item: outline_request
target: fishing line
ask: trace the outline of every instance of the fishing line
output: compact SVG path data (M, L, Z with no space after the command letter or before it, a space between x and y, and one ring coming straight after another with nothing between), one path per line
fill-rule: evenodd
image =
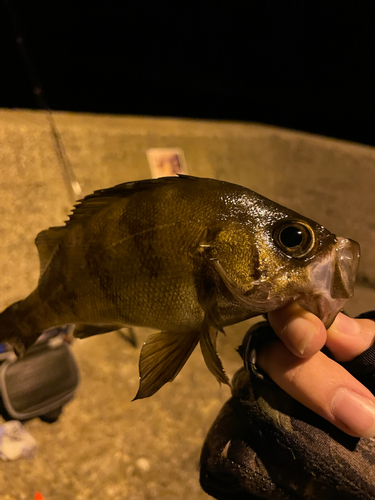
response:
M76 178L71 164L66 153L62 140L54 119L52 111L49 106L43 89L31 58L26 49L21 28L16 11L11 0L4 0L9 12L15 35L17 44L26 67L33 87L33 93L36 99L37 104L39 108L45 111L46 117L49 124L53 145L60 169L61 174L69 196L74 203L82 194L82 190L80 185Z

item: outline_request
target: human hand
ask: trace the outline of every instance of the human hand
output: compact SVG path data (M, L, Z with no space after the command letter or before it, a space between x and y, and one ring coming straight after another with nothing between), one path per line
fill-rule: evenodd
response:
M375 322L368 319L352 319L340 313L327 332L324 325L315 315L300 308L295 302L281 309L268 314L268 319L272 327L281 340L268 343L257 355L257 365L291 396L350 435L361 437L375 437L375 396L337 362L344 362L352 360L375 342ZM319 350L326 344L336 361L332 360Z

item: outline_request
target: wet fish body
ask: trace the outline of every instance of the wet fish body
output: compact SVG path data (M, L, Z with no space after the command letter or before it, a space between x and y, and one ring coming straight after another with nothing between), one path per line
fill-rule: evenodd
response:
M180 176L127 183L95 192L82 200L76 207L65 226L42 231L36 238L41 270L38 286L27 298L8 307L0 316L0 341L9 341L20 354L46 329L63 324L76 324L76 336L83 337L116 329L120 325L149 327L162 331L149 337L142 349L140 359L140 388L136 397L148 397L177 375L199 341L208 367L221 382L228 382L215 347L217 332L226 326L278 308L294 299L329 325L352 292L359 256L358 244L350 240L338 238L320 225L243 187L218 180Z

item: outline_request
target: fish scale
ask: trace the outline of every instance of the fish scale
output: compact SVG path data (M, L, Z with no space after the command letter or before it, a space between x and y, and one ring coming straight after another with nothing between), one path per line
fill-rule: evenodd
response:
M226 326L278 308L295 299L304 307L318 315L328 327L352 291L359 257L359 245L353 241L337 237L318 224L241 186L217 180L180 176L127 183L97 191L83 199L75 208L65 226L47 229L37 236L41 273L38 286L30 296L8 307L0 316L0 341L10 342L21 355L45 329L65 324L76 324L75 334L80 338L117 329L119 325L148 327L161 331L150 336L143 345L140 356L140 385L136 398L148 397L176 377L199 341L207 366L220 382L229 383L216 349L216 334Z

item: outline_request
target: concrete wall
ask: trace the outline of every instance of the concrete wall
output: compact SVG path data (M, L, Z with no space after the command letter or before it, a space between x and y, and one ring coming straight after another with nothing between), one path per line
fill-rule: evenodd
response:
M3 463L0 469L0 498L4 500L30 500L38 489L46 499L60 500L106 498L113 500L205 500L209 497L199 489L198 462L203 439L222 405L230 393L228 387L220 387L205 366L199 348L195 351L175 381L165 386L152 398L132 403L138 384L138 352L114 333L74 342L73 350L80 369L81 381L77 396L65 409L58 422L50 426L35 418L24 426L36 438L39 448L34 459ZM375 231L373 219L375 159L375 149L263 126L176 120L56 114L56 122L76 176L86 195L93 190L126 181L149 177L146 149L151 147L178 146L183 148L191 175L216 177L245 185L320 222L339 234L357 239L361 243L363 255L361 267L362 278L375 284L375 272L372 266ZM0 110L0 309L30 292L37 282L39 266L34 239L39 231L64 220L72 205L54 153L47 120L43 113ZM218 349L230 377L242 364L234 349L240 342L249 324L240 324L226 329L227 336L218 338ZM375 306L375 291L359 287L349 313L357 313ZM149 332L138 328L137 337L141 346Z
M84 194L125 181L150 177L146 151L150 147L180 147L184 150L190 174L217 178L238 183L250 188L319 222L338 235L354 238L361 244L362 252L359 280L375 284L375 271L372 260L375 238L374 203L375 149L302 133L253 124L225 123L167 119L83 115L55 112L54 117L68 157ZM33 240L38 231L52 225L61 224L72 206L54 151L48 122L43 112L0 110L0 181L1 203L0 236L13 258L0 261L0 271L3 278L3 293L0 299L0 305L17 298L6 276L15 272L27 290L34 286L38 273L38 265Z

